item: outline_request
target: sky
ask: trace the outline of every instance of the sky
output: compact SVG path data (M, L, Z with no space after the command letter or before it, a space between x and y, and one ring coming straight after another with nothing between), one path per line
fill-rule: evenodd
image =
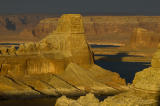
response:
M160 16L160 0L0 0L0 13L131 13L150 14L159 14Z

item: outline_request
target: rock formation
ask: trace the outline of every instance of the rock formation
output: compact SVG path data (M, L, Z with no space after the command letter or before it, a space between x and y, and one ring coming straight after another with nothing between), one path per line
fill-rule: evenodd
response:
M160 61L159 63L160 57L160 46L159 48L155 54L154 55L151 62L151 67L148 68L143 70L144 71L137 72L133 81L133 86L138 89L146 90L155 92L160 91L160 77L159 79L160 73L160 65L159 67Z
M105 42L121 43L125 43L130 40L130 38L133 34L133 37L135 33L131 34L133 33L135 28L140 28L145 29L148 31L155 32L154 36L152 33L151 37L156 41L157 41L155 35L160 32L159 31L160 24L159 23L160 18L156 16L157 17L153 16L85 16L83 17L84 27L88 40L88 41L93 42L101 41L102 42L107 41ZM39 36L42 37L46 36L46 35L56 29L57 22L57 18L50 18L42 20L33 30L34 34L34 36L39 37ZM147 39L147 37L142 38L145 39Z
M74 106L99 106L99 100L93 95L95 94L90 93L85 96L81 96L77 101L72 99L67 98L66 96L62 96L62 97L58 99L55 105L56 106L69 106L67 105Z
M7 15L5 15L1 14L0 17L0 38L1 36L0 42L16 42L33 41L37 41L37 37L36 39L33 35L32 29L39 23L39 21L47 17L49 18L50 17L57 17L53 15L49 15L45 16L47 15L35 14L17 14L11 15L13 14Z
M33 28L33 32L32 30L34 36L39 38L43 38L44 37L50 33L56 30L56 29L58 22L58 18L54 17L55 18L47 18L42 20L37 24L35 28Z
M145 29L150 32L154 32L155 34L148 38L154 40L157 42L156 37L154 35L157 35L160 31L159 32L160 24L160 17L158 16L84 16L83 18L84 28L89 42L96 42L119 43L123 43L123 44L130 40L130 38L134 34L130 33L136 28L141 28ZM27 40L28 41L35 41L39 40L43 38L54 31L55 31L58 23L58 19L56 15L42 14L38 14L34 15L30 14L25 14L27 15L1 15L0 18L0 33L1 37L0 41L2 42L6 41L15 42L19 41L23 42ZM152 45L156 45L158 43L154 44L150 44ZM17 36L20 34L22 36ZM134 44L134 39L133 42Z
M55 106L158 106L158 101L156 99L152 98L147 98L152 95L135 94L137 93L135 92L128 92L126 93L122 93L118 95L114 96L110 96L105 99L103 99L105 100L100 102L95 96L93 96L95 95L90 93L85 96L82 96L76 100L70 99L65 96L63 96L57 99Z
M12 96L22 97L31 96L35 96L42 95L40 96L52 95L56 96L65 95L83 95L87 93L87 92L91 92L97 94L111 94L123 91L128 89L125 84L125 80L121 78L118 74L101 68L99 66L95 65L93 59L93 55L85 39L84 29L81 15L77 14L65 14L59 19L57 29L51 33L39 42L29 42L19 45L18 49L14 47L8 48L0 48L1 53L0 60L0 76L1 85L3 85L3 89L0 89L0 95L5 96L3 95ZM24 88L21 86L25 86Z
M128 87L129 87L127 91L116 94L114 96L110 96L106 97L103 101L100 102L93 94L88 94L85 96L81 96L79 99L75 100L67 98L64 96L60 97L56 102L56 106L75 106L73 105L82 106L122 106L159 106L159 100L160 82L160 77L159 79L160 73L160 65L159 67L160 61L160 46L159 44L157 52L154 55L151 62L151 67L148 68L136 73L132 84L129 84ZM142 29L140 30L144 31L146 30ZM64 101L63 103L61 102Z
M132 34L130 43L132 48L156 48L158 45L160 41L160 34L155 32L154 31L142 28L135 28L133 31L133 36Z
M34 70L33 73L37 71L41 72L42 69L44 72L49 72L47 69L51 71L52 69L52 71L58 66L59 67L61 66L56 65L55 67L56 62L55 63L49 62L51 58L56 61L58 60L55 59L61 60L63 64L73 62L78 64L82 64L86 65L93 64L93 61L92 54L87 43L85 39L81 16L78 16L74 17L71 15L69 15L65 16L65 15L59 20L59 24L56 31L52 33L38 43L30 42L22 44L19 46L18 50L13 50L13 48L8 48L10 49L3 48L5 49L1 50L2 54L6 54L10 55L12 54L16 54L18 55L17 58L23 55L26 57L32 54L36 55L38 54L42 55L44 54L49 55L47 54L52 54L52 55L47 57L47 56L44 55L44 57L39 56L39 59L31 59L35 57L30 58L22 59L24 62L26 61L28 65L27 67L29 67L33 64L34 64L33 67L29 68L27 68L26 72L31 72L28 70L32 69ZM37 62L35 61L39 61L38 64L36 64ZM10 56L5 58L9 58L10 60ZM42 68L43 66L44 64L44 69ZM49 68L51 65L51 69ZM45 70L46 67L46 71L43 70ZM60 69L58 68L56 68L56 69Z

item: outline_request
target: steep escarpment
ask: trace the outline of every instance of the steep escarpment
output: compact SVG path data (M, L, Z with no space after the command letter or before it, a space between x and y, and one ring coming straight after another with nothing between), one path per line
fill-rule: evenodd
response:
M158 45L160 41L160 36L159 32L153 31L155 30L140 28L135 28L132 33L131 39L130 42L130 46L133 48L157 48Z
M39 38L43 38L44 37L48 34L56 30L56 29L58 22L58 18L48 18L41 20L33 30L32 33L33 31L33 35Z
M72 96L79 95L83 95L87 93L87 92L91 92L97 94L112 94L123 91L128 89L125 84L125 79L120 78L119 74L104 69L94 64L93 55L87 42L85 37L83 24L81 15L77 14L66 14L62 15L58 22L58 25L55 31L51 33L39 42L30 42L22 44L17 48L13 47L9 48L0 48L1 53L0 60L0 86L4 86L0 90L0 96L9 97L21 97L44 96L53 96L68 95ZM25 86L24 88L21 86Z
M2 42L6 42L4 41L8 42L11 41L15 42L28 40L29 41L33 41L37 39L35 38L34 38L32 30L39 22L41 20L48 17L52 17L55 15L43 15L39 14L35 15L29 14L18 14L16 15L0 15L0 35L1 39L0 41Z
M50 17L51 17L51 15L47 15L47 16L39 14L35 15L30 14L30 15L28 14L24 15L18 14L16 15L0 15L0 28L1 28L0 32L7 31L19 31L25 28L30 29L32 29L35 25L39 23L39 21L45 18Z
M84 16L83 19L84 27L88 40L92 42L94 41L103 42L103 41L112 42L123 43L129 41L131 36L132 36L135 29L136 28L141 28L157 33L159 33L159 23L160 17L156 16ZM55 30L57 23L57 18L50 18L43 20L33 29L34 35L34 36L39 37L39 36L42 37L46 36L46 35L54 30Z
M149 39L152 39L157 41L156 38L158 38L153 36L157 35L160 31L159 30L160 26L159 21L160 23L160 17L158 16L84 16L83 19L84 27L87 38L89 42L96 42L119 43L123 43L123 44L129 41L130 43L130 38L132 35L136 36L135 31L136 28L140 28L145 29L149 32L154 32ZM56 30L56 25L57 27L58 20L57 16L47 14L43 15L39 14L41 15L6 15L0 16L0 28L1 42L4 41L8 41L6 40L11 39L11 41L26 41L24 40L31 41L37 41L43 38L49 34ZM134 44L139 41L134 41L135 37L133 37L131 41ZM153 45L157 45L155 44L150 44Z

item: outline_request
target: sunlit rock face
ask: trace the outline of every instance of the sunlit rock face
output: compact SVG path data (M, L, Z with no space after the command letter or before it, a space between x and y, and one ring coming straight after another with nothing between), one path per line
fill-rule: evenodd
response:
M10 96L17 95L22 96L35 96L39 95L44 96L52 95L53 96L68 95L73 96L86 94L88 92L99 94L113 94L122 91L127 90L126 84L124 79L120 78L119 74L106 70L94 64L93 60L93 56L91 51L85 39L84 29L81 15L77 14L64 14L59 20L57 29L39 42L29 42L19 45L18 49L14 47L8 48L0 48L1 53L0 58L0 77L0 82L0 88L2 84L5 89L0 89L0 93ZM30 95L26 95L27 92ZM21 86L25 86L24 88Z
M24 56L29 58L26 58L22 59L26 64L26 70L25 68L26 73L57 73L60 68L57 67L63 67L62 69L64 70L65 63L73 62L82 65L82 64L87 65L91 64L93 63L93 59L92 54L88 45L85 39L84 29L82 21L82 17L78 14L76 15L70 14L66 14L68 15L63 15L59 20L57 30L52 33L43 39L39 42L38 43L30 42L22 44L19 47L16 51L14 47L8 49L4 48L1 49L1 52L2 56L8 56L5 58L9 59L11 55L17 55L17 57ZM60 63L64 65L61 65L55 64L60 61L64 61ZM32 57L29 55L37 55L38 58L32 56ZM17 59L17 64L19 64ZM51 62L54 61L56 62Z
M70 61L74 62L78 64L92 64L93 62L92 54L88 45L85 39L84 29L82 21L82 17L81 16L77 14L78 15L66 14L68 15L63 15L60 19L58 23L58 26L55 32L52 33L41 41L40 44L46 44L47 47L49 47L49 49L54 49L60 51L64 56L68 58L68 61Z
M142 28L147 30L148 31L155 32L157 36L160 31L159 32L160 26L160 17L158 16L84 16L83 18L84 28L89 41L92 42L97 41L102 42L117 43L124 43L128 41L133 34L131 33L134 29L135 28ZM43 38L54 31L55 31L58 24L58 17L54 15L40 14L34 14L36 15L30 14L27 14L23 15L0 15L0 33L1 37L0 41L2 42L7 41L13 42L22 41L20 42L29 41L37 41ZM153 35L153 37L154 40L157 41L155 37L155 40Z
M160 49L158 49L156 53L154 55L151 62L151 67L148 68L143 70L144 71L137 72L133 81L133 86L140 89L147 90L156 91L160 91L160 76L159 78L160 74Z
M132 48L156 48L158 45L160 41L160 37L159 33L156 32L151 30L139 27L140 28L135 28L133 31L130 42Z
M83 18L83 22L86 35L87 35L88 41L93 42L97 41L102 42L106 41L104 42L121 43L128 43L129 39L130 41L131 36L133 36L133 40L136 35L135 31L134 30L138 28L146 29L148 33L153 32L155 33L153 34L148 36L148 34L143 34L142 36L147 42L146 41L147 46L153 45L157 46L155 42L155 44L148 39L153 39L156 43L157 41L157 37L159 40L160 36L159 34L160 22L160 17L158 16L84 16ZM58 21L57 17L52 17L54 18L47 18L43 20L41 20L39 24L33 29L34 35L35 36L38 38L42 38L48 35L48 33L50 33L56 30L56 26L58 25ZM134 43L134 40L131 41ZM150 46L153 47L155 46Z
M90 93L85 96L82 96L76 100L71 99L66 97L67 96L63 96L57 99L55 106L158 106L158 100L157 100L153 98L148 97L152 95L148 95L143 93L144 94L133 92L124 92L126 93L122 93L115 96L110 96L104 99L104 101L100 101L93 95L95 94Z

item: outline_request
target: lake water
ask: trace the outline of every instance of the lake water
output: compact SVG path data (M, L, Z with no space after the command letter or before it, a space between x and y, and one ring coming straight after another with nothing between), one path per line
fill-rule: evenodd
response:
M128 53L122 52L120 53L119 53L115 55L111 55L99 54L95 54L95 56L101 56L101 58L95 61L95 65L96 64L100 66L105 69L115 72L119 73L122 78L126 79L127 84L128 83L132 83L133 78L134 80L135 73L143 70L144 69L149 67L150 66L150 62L126 62L122 61L123 57L144 57L142 56L128 55ZM102 45L98 45L102 47L104 46ZM115 48L116 50L116 47Z
M131 83L134 78L136 72L142 71L144 69L149 67L150 66L150 62L121 62L123 61L119 62L106 62L102 60L101 60L94 61L96 62L94 63L98 65L105 69L112 70L110 71L119 73L122 78L126 79L127 84L128 83Z
M0 43L0 45L21 45L18 43Z
M111 45L101 45L91 44L90 47L95 48L100 48L113 47L119 47L121 46Z
M112 56L115 58L115 57L119 60L117 61L109 61L111 62L105 61L105 56L106 57L110 55L103 55L103 57L104 59L100 59L95 61L95 65L96 64L104 68L104 69L113 70L111 71L115 72L119 73L122 78L125 78L127 83L131 83L134 78L136 72L138 72L150 66L147 64L151 64L148 62L125 62L121 61L121 57L123 57L127 54L120 54L116 56ZM6 100L0 101L0 106L54 106L56 102L57 97L54 97L50 98L44 98L32 99L16 100ZM106 45L92 45L90 46L96 48L107 47L114 47L116 46ZM106 98L106 96L101 97L98 98L102 99L104 97ZM102 55L98 55L101 56L102 56ZM1 42L0 44L1 46ZM8 43L7 44L8 46Z

